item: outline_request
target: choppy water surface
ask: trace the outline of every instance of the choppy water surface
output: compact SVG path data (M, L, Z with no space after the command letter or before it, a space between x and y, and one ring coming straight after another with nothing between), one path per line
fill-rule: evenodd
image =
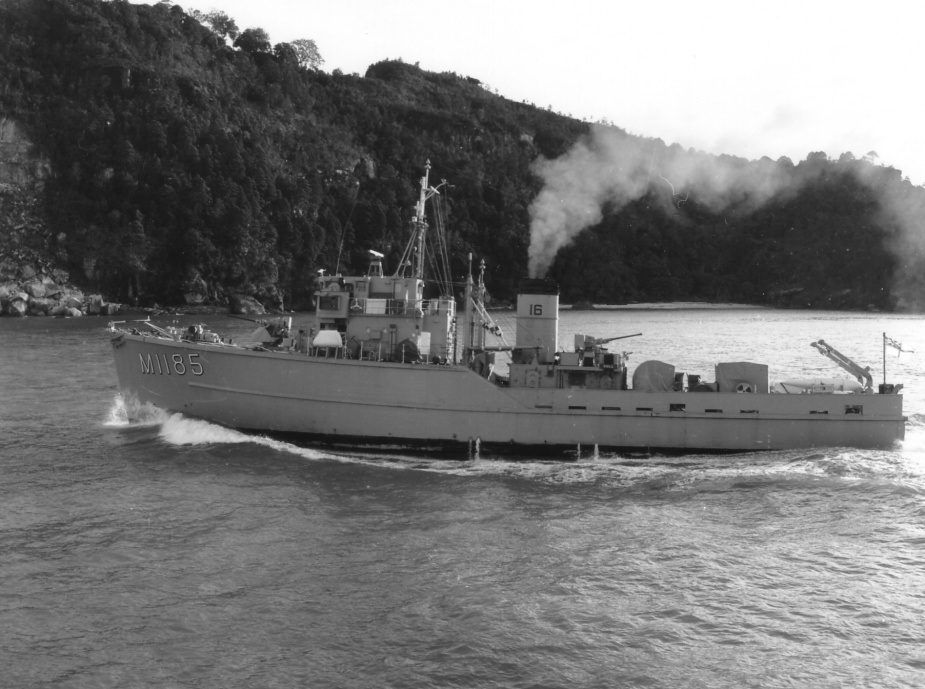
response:
M60 687L920 687L925 681L925 331L916 317L747 310L563 312L560 343L579 331L601 337L644 332L626 343L633 363L656 358L709 378L714 363L728 359L768 362L773 378L841 373L808 345L821 337L882 376L882 331L922 354L887 355L888 378L906 384L907 441L894 451L827 450L749 455L629 459L597 455L585 447L578 462L471 460L330 451L244 435L178 415L157 414L130 425L122 412L102 320L0 320L0 687ZM242 332L247 325L219 318L211 322Z

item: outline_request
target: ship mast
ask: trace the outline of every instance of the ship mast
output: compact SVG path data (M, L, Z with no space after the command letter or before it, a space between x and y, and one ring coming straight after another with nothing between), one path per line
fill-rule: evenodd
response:
M469 269L466 283L465 300L465 321L468 327L467 342L464 348L464 357L467 362L471 359L473 352L479 352L486 349L486 338L485 333L486 323L490 323L495 333L500 335L503 342L503 336L484 310L484 304L486 291L484 282L485 268L485 263L484 259L480 261L478 283L475 282L472 272L472 253L469 253L468 258Z
M465 297L465 322L469 331L465 340L464 353L464 359L467 364L470 358L470 352L474 347L474 333L475 323L474 319L473 292L472 259L471 251L468 255L468 273L466 282Z
M483 258L480 262L478 283L475 292L475 299L474 303L481 306L480 313L484 309L485 297L485 286L484 282L485 268L485 262ZM478 333L476 340L473 344L480 348L484 348L486 344L485 330L484 327L479 327L477 331ZM484 322L480 320L480 325L484 326Z
M414 241L415 248L413 260L413 276L419 279L424 279L424 262L425 240L427 225L425 213L425 205L428 197L429 183L429 175L431 164L428 158L425 167L425 173L421 180L421 186L419 199L415 207L415 216L413 223L415 236Z

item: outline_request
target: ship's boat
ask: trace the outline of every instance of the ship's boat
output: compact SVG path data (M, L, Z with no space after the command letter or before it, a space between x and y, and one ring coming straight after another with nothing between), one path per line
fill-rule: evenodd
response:
M425 206L440 190L429 185L429 163L415 211L412 238L394 273L385 274L382 254L372 251L366 275L319 274L312 320L294 328L288 316L260 324L247 342L232 343L196 324L180 330L148 322L111 324L111 340L119 382L129 412L150 405L246 431L300 436L315 442L417 446L466 453L475 445L483 451L573 451L578 447L621 452L729 452L824 447L889 448L905 436L901 385L883 385L875 392L868 372L821 340L812 346L850 372L858 384L807 380L771 385L767 365L742 361L717 364L712 382L678 372L666 362L646 361L636 367L630 382L625 354L607 347L616 339L577 335L571 349L558 348L558 287L550 280L523 280L517 297L515 343L487 336L503 334L484 307L484 270L467 280L464 319L458 314L448 281L433 297L425 297L425 256L430 246ZM505 371L496 365L496 356L510 357Z

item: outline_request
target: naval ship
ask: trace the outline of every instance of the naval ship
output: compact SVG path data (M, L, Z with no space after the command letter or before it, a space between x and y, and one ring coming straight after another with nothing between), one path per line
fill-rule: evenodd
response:
M119 383L130 416L149 405L249 432L300 437L316 443L424 448L471 455L472 448L506 455L522 451L574 457L584 448L623 453L747 452L824 447L889 448L904 438L902 385L881 385L875 393L870 372L822 341L812 345L851 374L853 379L808 380L770 386L768 365L744 361L717 364L712 382L676 372L672 364L645 360L628 376L627 355L609 347L615 339L576 334L572 348L558 348L559 289L551 280L524 279L517 296L515 341L509 345L484 306L484 268L475 279L470 268L465 291L465 312L458 314L449 282L436 297L425 298L425 255L439 245L427 239L429 226L424 207L441 191L429 185L429 162L420 184L410 240L394 273L385 274L382 254L372 251L366 275L318 274L314 315L295 328L290 316L262 323L247 342L232 342L198 324L186 328L162 327L149 321L110 323L110 335ZM510 358L506 369L495 365L497 355Z

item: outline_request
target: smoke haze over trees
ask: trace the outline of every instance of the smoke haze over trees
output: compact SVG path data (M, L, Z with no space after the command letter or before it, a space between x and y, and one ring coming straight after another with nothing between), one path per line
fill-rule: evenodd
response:
M921 221L925 192L869 156L810 154L805 161L754 161L699 153L498 97L472 77L429 73L396 59L376 63L364 75L324 74L322 53L310 38L275 45L262 29L239 30L233 19L219 12L187 15L179 5L132 5L122 0L5 0L0 7L0 116L16 120L50 170L39 194L46 228L40 244L83 281L117 299L181 303L192 290L219 304L231 293L255 295L270 306L308 307L317 269L365 272L368 249L383 251L392 270L408 237L418 178L429 158L432 180L447 179L454 278L462 280L468 252L486 260L488 287L496 299L511 300L521 277L546 273L561 284L563 301L715 300L806 307L921 309L925 302Z

